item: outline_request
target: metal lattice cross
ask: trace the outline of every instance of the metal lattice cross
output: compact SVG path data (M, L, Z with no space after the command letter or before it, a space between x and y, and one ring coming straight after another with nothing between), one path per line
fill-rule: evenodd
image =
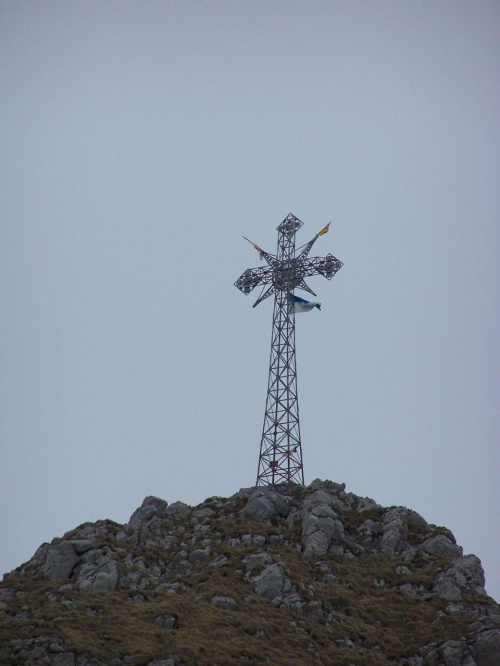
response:
M257 286L262 285L264 290L252 307L274 294L274 307L269 378L264 421L256 485L266 485L280 483L304 483L301 440L300 434L295 347L295 321L294 288L302 289L316 296L306 283L304 278L320 274L330 280L343 264L331 254L321 257L308 258L309 252L319 236L328 232L329 224L325 227L310 241L295 252L295 234L304 223L290 213L278 227L278 240L276 256L271 254L252 243L268 266L245 270L234 285L247 295Z

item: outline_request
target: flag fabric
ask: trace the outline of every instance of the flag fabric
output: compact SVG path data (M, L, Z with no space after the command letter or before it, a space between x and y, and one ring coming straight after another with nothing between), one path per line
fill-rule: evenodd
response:
M253 246L259 253L261 261L264 257L264 254L260 247L244 236L243 237L243 238L253 245Z
M254 243L250 240L244 236L242 237L251 244L252 244L255 249L260 253L262 253L262 250Z
M321 303L314 302L310 302L291 293L289 293L289 300L293 307L295 313L308 312L314 308L321 309Z
M325 234L329 231L329 227L331 223L330 221L320 232L318 232L317 236L321 236Z

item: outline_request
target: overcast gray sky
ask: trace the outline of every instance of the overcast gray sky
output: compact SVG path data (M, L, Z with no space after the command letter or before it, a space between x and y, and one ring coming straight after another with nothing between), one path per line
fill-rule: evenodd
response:
M333 253L346 264L330 283L320 277L309 280L323 307L297 319L298 376L306 483L318 477L347 483L347 489L385 505L405 505L453 531L464 550L482 558L489 593L500 600L498 403L499 393L499 210L500 6L497 1L267 1L29 2L2 0L1 11L1 195L0 199L1 369L0 571L10 570L29 558L40 544L86 521L108 518L124 523L147 494L195 504L212 495L229 495L255 482L267 382L273 299L253 309L254 296L245 297L232 284L245 268L259 265L259 258L242 234L274 253L279 222L291 211L305 223L296 240L303 244L332 219L331 231L316 242L315 254Z

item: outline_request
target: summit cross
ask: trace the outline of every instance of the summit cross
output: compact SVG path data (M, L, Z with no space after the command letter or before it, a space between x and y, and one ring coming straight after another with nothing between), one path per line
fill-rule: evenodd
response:
M234 284L247 296L257 286L262 285L263 289L253 308L270 296L274 295L274 306L268 388L256 483L257 486L272 485L279 483L294 483L303 485L304 481L299 415L295 345L295 319L296 303L306 310L320 306L297 298L294 294L294 289L301 289L317 296L304 281L307 276L322 275L330 280L344 264L331 254L321 257L309 257L310 250L318 238L328 232L329 224L316 234L313 239L295 250L295 235L304 223L290 213L277 228L278 238L276 255L268 253L249 240L268 266L246 269Z

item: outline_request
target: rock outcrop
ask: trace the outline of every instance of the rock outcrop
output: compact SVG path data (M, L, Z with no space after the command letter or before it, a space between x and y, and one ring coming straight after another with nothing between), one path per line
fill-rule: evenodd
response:
M211 664L228 664L250 661L277 664L336 664L418 666L500 666L500 607L486 595L484 573L477 556L463 553L449 530L428 524L421 515L404 507L383 508L374 501L345 491L345 484L316 480L309 487L283 486L243 489L230 498L211 497L196 508L148 496L124 526L106 520L84 525L38 549L31 560L5 576L0 591L0 663L69 666Z

